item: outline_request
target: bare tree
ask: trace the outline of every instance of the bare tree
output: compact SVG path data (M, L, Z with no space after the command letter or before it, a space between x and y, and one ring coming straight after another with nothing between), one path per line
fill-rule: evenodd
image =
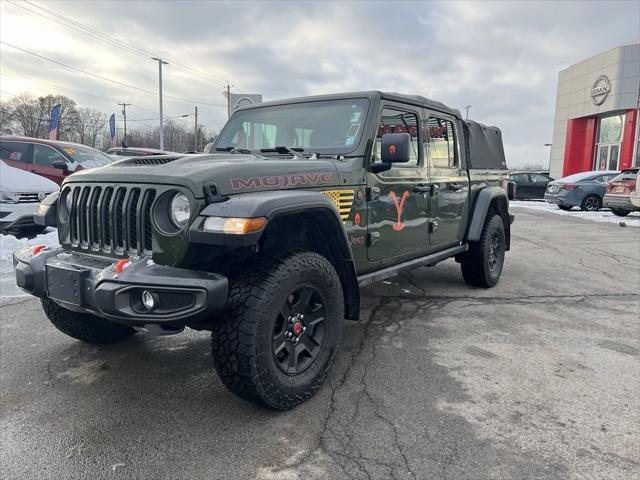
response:
M41 109L35 97L27 93L22 93L14 97L6 104L12 128L12 133L30 137L39 137L41 133L42 125Z
M81 107L77 109L77 125L75 129L76 137L73 139L81 143L96 148L98 144L100 133L104 130L107 120L106 114L92 108L87 108Z

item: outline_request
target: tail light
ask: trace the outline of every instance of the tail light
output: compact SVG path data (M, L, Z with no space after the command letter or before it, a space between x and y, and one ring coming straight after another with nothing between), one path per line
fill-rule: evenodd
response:
M632 192L636 190L637 184L637 178L635 178L633 179L624 181L627 187Z
M558 184L559 188L564 190L568 190L570 191L575 189L578 188L578 185L572 184Z

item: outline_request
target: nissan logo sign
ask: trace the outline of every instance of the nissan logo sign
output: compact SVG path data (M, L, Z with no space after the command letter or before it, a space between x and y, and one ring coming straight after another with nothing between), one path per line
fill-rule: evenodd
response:
M591 90L591 95L592 101L594 105L599 106L603 104L607 98L611 90L611 83L608 77L604 75L602 75L597 78Z

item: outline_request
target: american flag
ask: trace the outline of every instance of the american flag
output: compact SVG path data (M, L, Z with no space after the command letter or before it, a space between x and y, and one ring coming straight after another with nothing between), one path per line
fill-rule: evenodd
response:
M111 146L116 148L117 144L116 137L115 118L115 114L112 114L109 119L110 132L111 138Z
M49 132L48 136L49 140L57 140L58 138L59 126L60 122L61 104L56 104L53 108L51 112Z

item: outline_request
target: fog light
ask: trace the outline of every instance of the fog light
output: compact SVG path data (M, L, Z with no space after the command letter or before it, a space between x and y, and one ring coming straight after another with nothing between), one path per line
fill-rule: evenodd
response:
M141 295L141 301L144 307L148 310L152 310L155 308L156 304L156 299L154 294L149 291L145 290L144 290Z

